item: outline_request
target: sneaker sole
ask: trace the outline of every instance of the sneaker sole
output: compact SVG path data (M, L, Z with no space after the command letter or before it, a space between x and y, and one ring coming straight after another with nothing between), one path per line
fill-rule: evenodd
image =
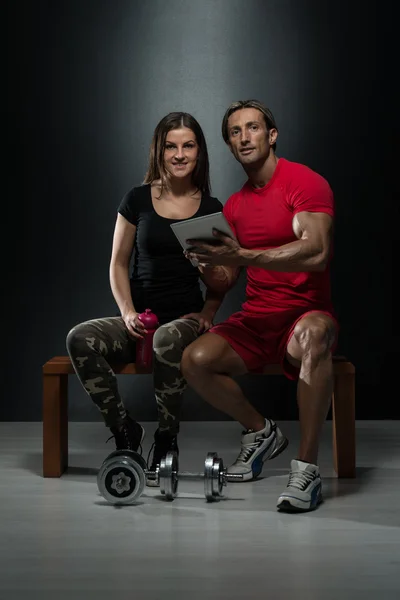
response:
M283 452L287 447L289 443L289 440L285 437L282 442L273 452L268 458L268 460L271 460L275 458Z
M230 479L230 475L234 476L237 473L226 474L226 480L230 482L237 483L241 483L255 479L255 477L252 471L250 471L243 473L238 473L243 477L240 479L236 479L234 478Z
M146 478L146 486L149 487L157 488L160 487L159 482L158 484L156 480L151 480Z
M298 513L309 512L314 510L324 501L320 495L315 506L310 506L302 508L297 506L293 505L289 499L284 499L277 505L278 511L282 512L293 513Z
M264 463L267 460L271 460L275 458L283 452L287 447L290 441L286 437L281 440L280 445L272 452L270 456L266 457L262 454L258 456L262 456L262 467L259 472L255 473L251 470L244 473L240 473L244 478L240 480L233 479L229 479L229 472L226 476L227 481L237 482L238 483L254 480L258 478L261 473L263 469ZM267 448L264 453L265 455L269 449ZM232 472L231 475L235 475Z

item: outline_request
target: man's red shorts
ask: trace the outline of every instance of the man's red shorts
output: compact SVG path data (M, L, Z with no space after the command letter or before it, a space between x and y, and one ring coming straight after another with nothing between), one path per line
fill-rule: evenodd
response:
M243 360L249 372L260 373L267 364L281 364L286 377L293 380L298 378L299 370L285 359L287 346L290 340L297 322L305 316L316 311L307 310L303 308L279 310L274 309L271 313L251 313L243 311L236 312L225 321L212 327L209 331L223 337ZM317 312L325 314L332 318L336 326L336 333L338 330L338 322L331 312L319 309ZM331 350L332 354L337 346L337 335Z

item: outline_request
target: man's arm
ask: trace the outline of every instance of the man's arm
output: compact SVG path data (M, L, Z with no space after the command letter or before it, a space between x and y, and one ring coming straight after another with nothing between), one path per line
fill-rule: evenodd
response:
M250 266L263 268L269 270L287 272L320 271L325 270L329 258L333 231L333 218L326 213L299 212L293 219L293 230L298 240L273 249L263 250L256 250L240 249L241 261L242 266Z
M213 318L221 305L226 294L236 282L240 272L240 268L222 266L214 267L207 267L199 266L200 276L206 287L205 303L202 312L210 314Z
M226 266L205 266L199 265L200 276L208 291L212 295L218 295L224 297L227 292L235 285L240 273L240 267Z
M230 267L206 267L199 265L200 276L206 286L206 291L204 304L200 314L189 313L181 318L195 317L199 321L200 327L199 332L209 329L217 312L220 307L227 292L235 283L240 272L240 268Z
M296 214L293 220L293 230L298 240L276 248L266 250L260 249L246 249L241 247L238 242L218 232L213 232L218 243L213 245L204 243L200 240L188 240L192 247L186 253L188 258L197 260L201 264L212 266L219 265L234 268L251 266L274 271L289 272L324 271L329 258L333 229L333 219L329 214L320 212L308 212L304 211Z

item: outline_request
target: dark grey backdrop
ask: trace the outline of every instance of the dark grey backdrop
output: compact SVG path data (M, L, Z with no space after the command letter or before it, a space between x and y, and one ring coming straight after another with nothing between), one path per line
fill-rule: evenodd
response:
M278 155L307 164L330 180L337 202L336 254L333 270L334 295L341 322L340 348L357 366L357 418L388 418L398 416L398 404L385 386L393 380L398 337L392 329L392 257L396 238L390 182L394 127L389 44L393 19L390 2L372 2L367 10L365 2L322 2L318 0L149 0L85 0L53 1L9 2L8 156L10 181L2 232L12 234L4 256L5 309L3 313L3 379L2 420L41 420L41 365L54 354L65 354L65 337L70 327L82 320L116 313L108 282L108 266L117 205L125 192L143 180L153 127L168 111L181 110L193 113L203 126L209 146L213 192L223 201L242 184L245 176L221 140L220 125L225 108L232 100L255 97L269 104L280 128ZM240 380L252 400L275 418L296 418L295 385L282 378L245 377ZM121 377L121 388L129 406L139 419L156 419L150 377ZM73 376L70 386L70 418L74 420L99 420L99 415ZM224 419L189 391L184 409L184 419ZM244 290L243 280L227 298L219 314L218 321L240 306Z

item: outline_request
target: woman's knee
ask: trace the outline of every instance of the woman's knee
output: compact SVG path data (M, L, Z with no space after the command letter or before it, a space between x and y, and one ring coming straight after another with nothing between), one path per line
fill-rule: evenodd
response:
M159 349L172 348L176 348L182 351L185 347L196 339L198 335L198 322L180 319L160 326L156 331L153 337L153 347L156 352Z
M81 333L82 325L78 324L70 329L66 337L66 346L69 353L73 351L79 346L81 346L83 337Z
M95 352L95 342L97 338L97 333L90 324L90 322L83 322L85 323L80 323L73 327L68 333L66 339L66 346L69 354L73 356L78 354Z

